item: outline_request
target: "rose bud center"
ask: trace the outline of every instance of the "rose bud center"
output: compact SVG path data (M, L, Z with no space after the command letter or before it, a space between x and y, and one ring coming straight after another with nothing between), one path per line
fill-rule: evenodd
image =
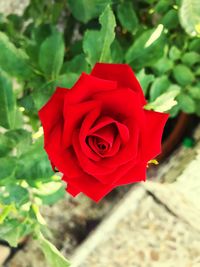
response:
M101 154L102 155L109 151L112 145L113 144L110 144L105 140L99 137L95 136L90 136L87 138L87 142L89 146L92 150L98 154Z

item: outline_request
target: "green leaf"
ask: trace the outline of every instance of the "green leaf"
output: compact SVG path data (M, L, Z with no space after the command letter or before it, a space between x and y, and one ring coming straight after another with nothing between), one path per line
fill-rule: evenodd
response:
M28 139L28 143L31 143L31 133L24 129L16 129L8 131L5 133L5 137L6 136L12 140L12 141L15 146L21 142L25 140L23 139Z
M150 90L150 97L151 101L153 101L159 96L165 92L166 92L170 85L170 82L168 78L166 77L168 76L162 76L160 77L155 79L155 80L152 84Z
M13 204L9 205L2 205L2 203L1 203L0 218L0 225L4 222L6 218L10 213L13 209Z
M22 98L18 99L18 105L24 108L25 108L26 112L31 112L32 114L35 108L33 99L33 95L30 94L22 96Z
M14 129L16 130L11 130L6 132L5 135L10 141L11 144L12 142L12 148L13 146L16 150L16 154L19 156L22 152L25 152L28 148L29 150L29 145L30 145L32 140L31 139L31 133L23 129Z
M67 61L63 64L61 72L64 74L68 73L72 73L81 74L83 72L87 72L88 68L88 65L85 59L85 55L84 54L80 54L73 57L73 59L69 61Z
M116 22L115 17L110 7L111 6L107 6L104 11L99 18L99 21L102 27L101 28L100 34L101 36L101 47L102 45L101 54L99 59L99 63L100 62L106 61L105 62L110 59L110 47L115 37L115 31Z
M188 92L192 98L199 100L200 100L200 85L199 87L195 86L190 88L189 88Z
M132 2L128 1L126 1L119 5L118 6L117 11L117 15L120 22L123 28L133 33L137 28L138 24L138 19L136 14L134 10Z
M12 83L8 76L0 70L0 125L6 128L11 128L14 126L15 114L15 99L12 88Z
M180 111L180 105L179 107L178 102L176 105L171 108L168 112L170 113L170 117L173 118L175 118L177 115L178 117L178 115Z
M200 35L200 1L198 0L182 0L181 6L179 10L179 14L180 22L182 26L189 35L194 36Z
M61 199L64 198L66 191L65 192L65 187L59 182L52 182L45 184L45 190L43 190L43 191L39 189L39 192L35 194L35 195L41 199L44 205L51 205L55 203Z
M53 24L57 24L59 20L59 19L62 15L63 10L65 7L65 1L61 1L57 3L56 1L52 6L53 7L51 11L52 18L52 22Z
M122 47L118 41L116 40L118 39L115 39L112 44L111 47L111 51L112 63L122 63L124 59L124 52Z
M160 58L161 58L164 52L165 39L164 36L163 31L163 27L162 25L158 25L157 29L152 30L148 30L142 33L130 47L127 52L125 56L126 63L131 64L131 65L134 70L137 70L145 66L150 66L154 63Z
M161 20L161 22L165 27L169 29L173 29L176 28L179 22L178 16L178 12L176 10L172 9L171 10L167 12Z
M4 178L5 180L5 178L13 176L15 171L16 166L16 162L15 158L11 157L2 157L0 160L0 184L2 184L1 181L2 183Z
M45 23L46 24L41 24L38 26L33 28L32 34L32 38L34 39L36 43L40 45L42 42L52 34L52 25Z
M114 15L110 7L111 6L107 6L104 11L101 15L99 19L100 25L101 23L101 29L100 31L96 31L90 30L85 32L83 43L83 49L86 55L88 63L92 66L97 62L107 62L111 61L110 47L115 37L115 31L114 31L116 23Z
M9 205L13 203L17 206L15 207L19 207L24 204L28 202L29 200L29 193L27 189L19 185L13 184L8 184L10 185L6 185L6 196L4 197L1 196L1 202L5 204L5 205Z
M181 91L181 87L179 85L175 84L170 84L170 86L169 86L167 91L169 92L170 91L175 91L180 93Z
M32 63L37 70L38 68L38 64L40 47L42 42L52 34L52 25L48 24L44 23L46 24L40 24L40 25L36 27L34 26L33 30L31 32L31 39L27 39L25 47L26 51L26 52L30 58Z
M31 204L29 211L29 215L32 220L35 221L41 225L46 226L46 222L44 218L40 212L39 206L37 204L33 203L34 204Z
M55 84L56 80L54 80L47 82L42 85L44 86L40 86L37 88L35 88L31 95L32 99L33 97L33 102L36 109L37 110L39 110L48 100L52 95L54 91L56 86ZM57 79L59 77L55 78ZM32 110L33 112L33 109Z
M12 148L12 143L11 143L9 138L5 136L5 134L0 133L0 157L2 157L8 154L9 152Z
M1 50L0 57L0 68L1 68L8 73L13 76L20 77L18 78L30 77L32 73L32 72L29 59L25 52L20 49L16 48L13 43L11 43L7 36L4 33L0 32L0 52Z
M155 77L155 76L151 74L147 74L145 73L145 69L142 69L138 74L137 72L137 76L136 74L138 80L139 80L141 86L145 95L147 94L147 91L150 84L154 81Z
M198 66L195 72L196 77L197 76L200 76L200 66Z
M70 265L69 261L66 259L64 257L57 249L55 246L46 239L44 237L40 232L38 235L38 240L42 250L48 263L48 266L51 267L69 267Z
M154 110L159 112L163 112L168 111L177 104L177 101L175 99L177 95L178 95L180 91L178 90L174 90L165 93L161 95L154 101L147 104L144 108L147 110Z
M195 77L191 70L186 66L181 64L177 65L176 65L173 70L173 74L175 79L178 83L179 84L183 86L190 84L195 80Z
M194 113L195 111L195 101L188 95L184 93L181 93L177 98L177 100L182 111L186 112L187 113Z
M34 183L37 179L41 179L50 178L53 172L52 173L51 167L46 154L43 148L43 141L41 137L40 139L35 142L29 149L28 151L24 153L19 157L17 166L16 171L16 178L19 179L24 179L29 183Z
M20 237L20 229L19 225L20 225L19 221L15 219L13 219L8 221L0 227L0 238L1 240L5 240L13 247L17 247Z
M95 63L99 61L100 56L101 52L100 40L100 32L98 31L90 30L85 32L83 42L83 48L84 52L86 55L86 59L91 66L93 67ZM94 48L95 46L95 50Z
M198 114L196 115L200 117L200 108L199 101L195 101L195 113Z
M78 79L79 77L79 75L75 73L69 73L61 75L57 78L57 79L55 83L55 85L59 87L70 88L73 86Z
M16 33L17 30L20 33L22 30L23 24L23 20L21 16L15 14L11 14L7 16L8 22L8 32L11 33L9 34L14 36Z
M194 51L198 53L200 53L200 38L193 38L189 44L189 49L190 51Z
M100 15L104 9L111 1L109 0L97 0L93 1L89 0L75 0L77 1L72 0L68 0L68 4L71 11L74 17L78 20L85 23L87 22L93 18L98 17L99 13Z
M200 55L198 53L194 52L190 51L192 52L189 52L185 53L181 59L183 63L189 66L190 67L199 62L200 62Z
M48 37L42 42L39 53L39 64L42 70L48 78L55 79L58 75L61 69L63 63L64 55L64 51L65 47L63 38L61 33L57 31L56 31L49 37Z
M181 55L181 51L175 46L172 46L170 49L169 54L169 58L174 61L180 59Z
M165 57L163 57L160 59L152 66L154 70L155 70L157 74L163 74L167 72L173 68L173 62L169 59Z
M166 13L170 6L170 1L163 0L159 0L157 4L155 6L155 11L158 13L162 13L160 14L165 13Z

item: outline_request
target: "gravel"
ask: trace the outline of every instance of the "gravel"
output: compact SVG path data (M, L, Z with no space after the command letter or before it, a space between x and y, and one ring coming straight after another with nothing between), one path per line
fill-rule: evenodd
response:
M1 0L0 3L0 13L2 13L6 15L7 15L12 13L20 15L22 14L25 8L28 4L31 1L29 0Z
M200 233L192 228L191 226L181 221L162 206L156 202L152 196L146 193L135 211L125 215L123 219L118 222L108 239L102 238L102 243L95 247L82 263L71 265L74 267L103 267L107 266L112 267L174 267L175 265L183 267L189 267L200 266Z

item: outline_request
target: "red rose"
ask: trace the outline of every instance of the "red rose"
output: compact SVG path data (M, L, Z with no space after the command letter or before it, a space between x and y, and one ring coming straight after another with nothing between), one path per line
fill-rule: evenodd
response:
M44 146L51 162L59 171L63 173L63 180L67 182L67 191L74 196L82 192L94 200L98 201L115 187L135 182L145 181L146 177L146 170L147 162L159 154L161 150L161 139L164 126L168 117L168 114L144 110L143 107L146 103L142 90L132 70L128 65L122 64L111 64L97 63L93 69L90 75L83 73L71 90L63 88L57 88L53 95L46 105L38 112L44 129Z

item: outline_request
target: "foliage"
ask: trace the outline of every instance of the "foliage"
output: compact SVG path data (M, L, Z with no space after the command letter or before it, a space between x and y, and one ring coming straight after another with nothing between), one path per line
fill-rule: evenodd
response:
M42 234L46 226L39 210L40 205L51 205L64 196L64 188L59 177L53 174L49 165L47 157L42 148L42 133L37 113L39 108L47 101L57 86L70 88L77 79L81 72L89 72L97 61L130 64L139 79L145 94L149 101L145 109L155 109L159 111L169 110L172 116L177 116L180 111L195 113L200 116L200 83L198 82L200 74L200 8L198 0L144 0L140 1L122 0L75 0L64 1L32 0L25 10L22 16L12 14L8 16L0 15L0 146L0 238L8 241L12 246L16 246L23 237L31 234L37 239L45 255L53 261L53 266L68 266L67 262Z

